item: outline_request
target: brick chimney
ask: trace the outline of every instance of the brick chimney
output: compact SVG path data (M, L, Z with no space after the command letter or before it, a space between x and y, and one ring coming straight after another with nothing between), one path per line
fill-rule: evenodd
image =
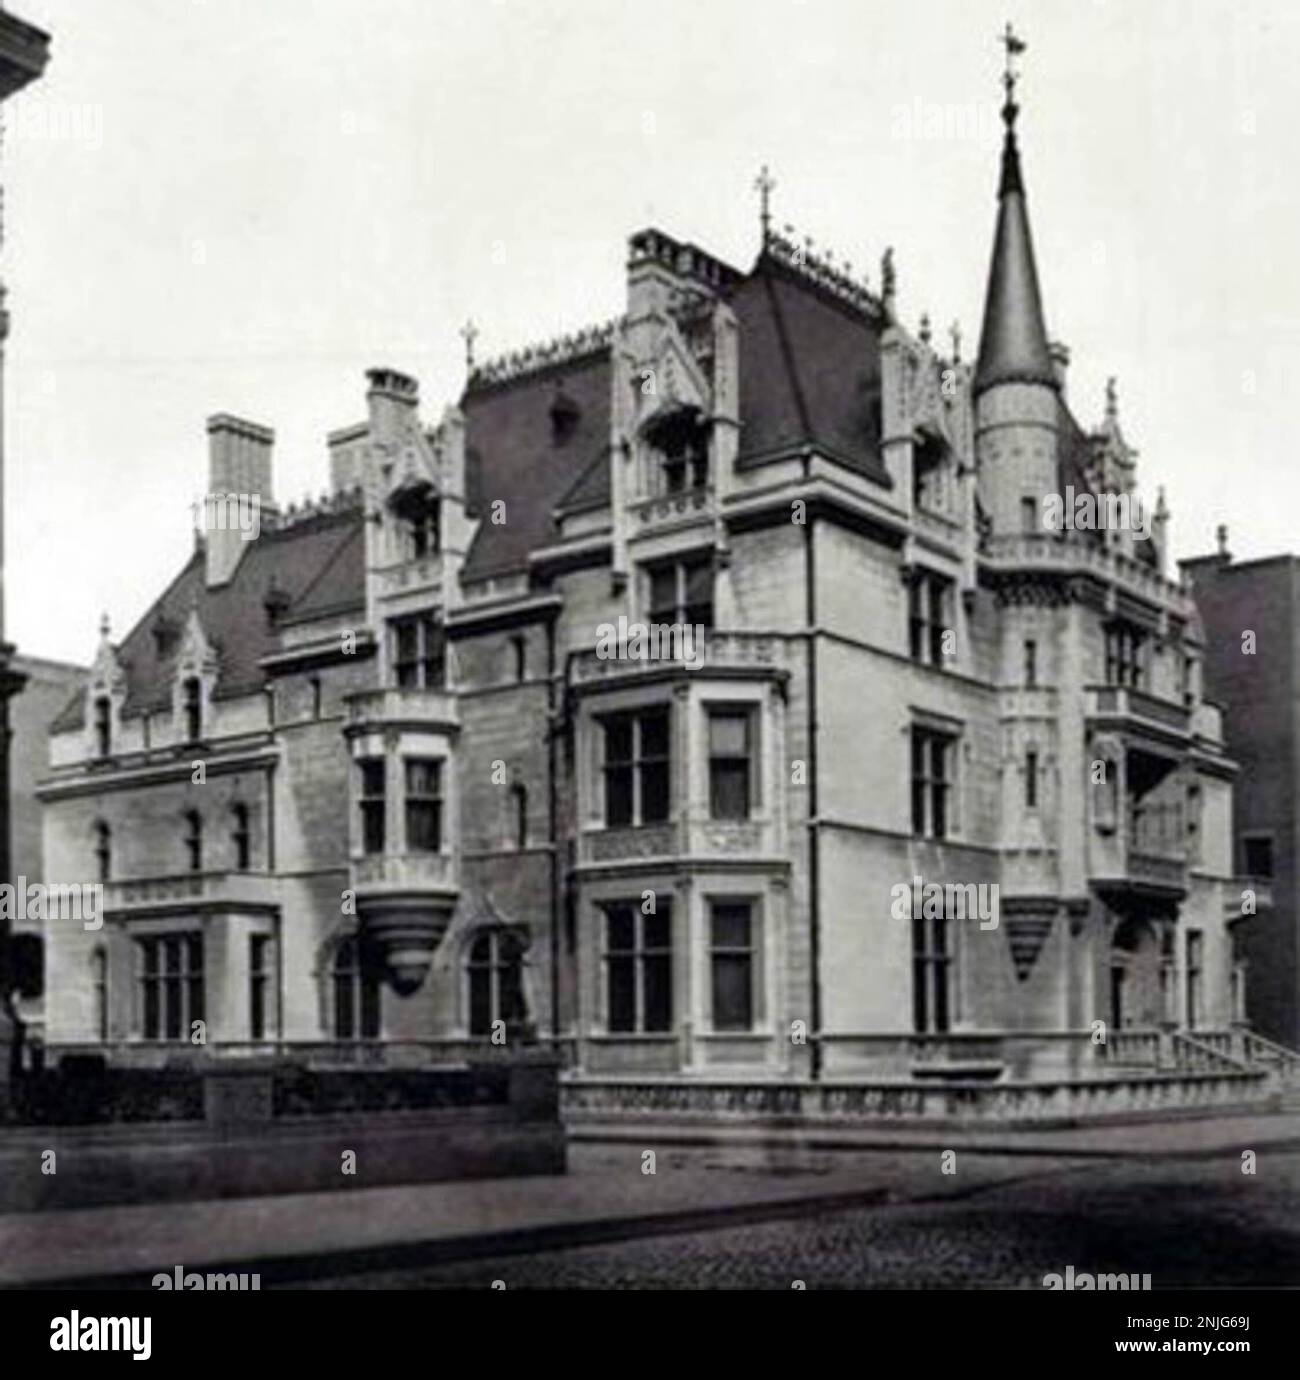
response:
M211 416L206 423L209 440L209 485L202 512L198 516L198 529L203 533L206 556L206 581L209 587L227 583L232 577L247 546L259 535L262 521L274 510L272 483L272 450L275 431L259 424L224 413Z

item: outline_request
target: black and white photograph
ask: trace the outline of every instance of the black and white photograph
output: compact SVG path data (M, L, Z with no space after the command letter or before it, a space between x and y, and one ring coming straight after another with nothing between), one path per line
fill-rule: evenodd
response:
M39 1365L79 1350L174 1364L194 1359L196 1292L224 1295L198 1327L218 1359L276 1316L328 1361L333 1293L348 1292L363 1360L449 1302L475 1330L566 1319L566 1300L621 1295L618 1316L666 1345L700 1302L759 1293L776 1329L871 1317L968 1361L971 1320L1039 1339L999 1358L1284 1352L1284 1291L1300 1286L1300 427L1291 386L1300 369L1300 7L1288 0L6 0L0 20L0 1288Z

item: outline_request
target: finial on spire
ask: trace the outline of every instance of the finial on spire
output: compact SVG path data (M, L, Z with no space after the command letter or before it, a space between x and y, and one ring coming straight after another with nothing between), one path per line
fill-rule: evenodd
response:
M1009 129L1014 123L1019 110L1014 98L1016 83L1020 75L1015 67L1014 59L1026 50L1027 45L1014 31L1009 20L999 40L1005 48L1005 67L1002 80L1005 92L1005 99L1002 114Z
M922 344L928 346L931 339L931 323L928 313L923 313L920 319L919 338Z
M954 364L960 363L961 355L961 330L959 322L954 320L950 327L950 333L952 352L952 360Z
M760 218L762 238L762 244L766 247L770 232L770 197L777 184L775 178L771 176L768 166L764 163L754 183L754 188L760 195Z
M1118 421L1117 376L1110 376L1107 380L1105 393L1106 403L1106 418L1109 423L1114 423Z
M896 275L893 246L888 246L883 254L881 264L882 292L882 300L887 314L892 318L896 289Z
M111 627L109 616L106 611L101 614L99 629L101 640L108 640L110 635Z
M478 329L472 319L467 320L459 332L465 343L466 363L467 373L473 373L474 367L474 345L479 333Z

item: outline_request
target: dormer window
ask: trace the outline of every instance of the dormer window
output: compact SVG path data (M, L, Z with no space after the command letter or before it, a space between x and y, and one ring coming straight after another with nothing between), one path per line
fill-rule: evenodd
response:
M660 418L647 429L646 440L652 450L657 467L658 492L665 496L701 490L709 484L709 427L695 407L682 407Z
M562 391L558 391L553 399L550 410L550 417L553 445L560 446L566 444L576 431L581 414L576 402Z
M202 683L198 677L187 677L182 686L182 710L184 718L185 738L186 742L197 742L202 736Z
M99 757L104 758L110 756L112 745L112 705L110 697L105 694L95 697L94 706L94 717L96 752Z
M924 433L913 445L913 504L918 509L938 513L946 513L950 507L948 490L950 475L949 453L943 442L936 437Z
M424 483L400 493L393 498L392 507L398 520L405 560L418 560L438 554L441 548L440 531L440 502L431 485Z

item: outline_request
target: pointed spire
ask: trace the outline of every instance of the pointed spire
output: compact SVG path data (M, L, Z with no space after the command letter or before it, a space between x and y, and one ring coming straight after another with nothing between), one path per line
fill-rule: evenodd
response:
M1006 127L999 185L999 206L974 385L976 393L1003 382L1035 382L1057 387L1044 321L1015 130L1019 107L1014 98L1018 76L1012 61L1026 46L1008 25L1001 40L1006 48L1006 69L1002 80L1006 94L1001 114Z

